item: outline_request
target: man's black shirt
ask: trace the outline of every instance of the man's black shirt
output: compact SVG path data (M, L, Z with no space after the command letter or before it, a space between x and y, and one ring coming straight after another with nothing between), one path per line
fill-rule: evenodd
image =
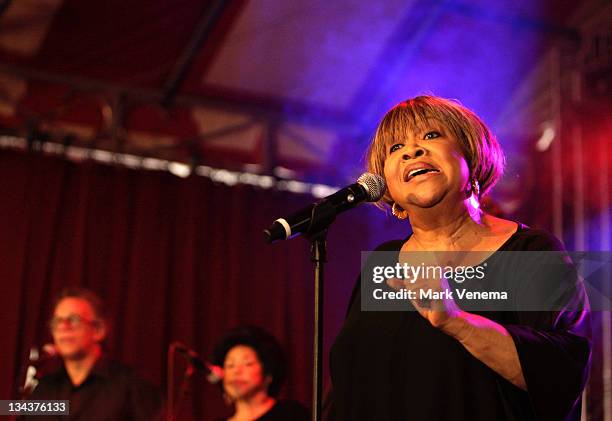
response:
M84 382L77 386L73 385L64 367L42 378L29 399L36 400L68 400L70 404L70 416L27 416L23 419L27 421L48 421L52 420L89 421L113 421L117 420L134 421L152 421L161 419L161 395L157 387L142 378L132 369L120 363L103 358L98 361Z

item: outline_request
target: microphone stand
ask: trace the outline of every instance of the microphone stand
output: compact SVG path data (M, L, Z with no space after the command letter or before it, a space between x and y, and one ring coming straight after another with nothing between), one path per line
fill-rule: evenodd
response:
M324 325L323 321L324 303L324 267L327 257L326 237L329 227L334 220L336 214L334 205L328 201L323 201L314 205L311 214L311 223L304 236L311 243L310 248L311 260L314 264L314 320L313 343L313 372L312 421L321 421L322 411L323 369L322 361L323 353L323 333Z
M189 386L189 381L195 372L195 369L192 361L188 359L188 365L183 373L176 402L175 401L174 391L175 361L176 350L180 345L180 343L176 341L170 344L167 361L167 392L166 400L167 406L165 418L166 421L174 421L179 417L183 402L187 394Z
M320 421L322 416L322 374L323 336L324 264L326 260L326 237L329 227L335 219L336 214L355 206L365 199L372 202L380 200L386 188L383 177L374 174L364 173L359 178L356 183L329 196L311 207L302 209L290 217L294 226L296 233L302 232L304 237L311 242L311 260L314 264L314 324L312 417L312 421ZM272 225L269 229L264 230L268 243L277 239L290 237L293 229L286 220L279 218L277 226ZM301 231L308 220L309 224L307 230ZM308 214L308 209L311 209L309 219L305 218Z

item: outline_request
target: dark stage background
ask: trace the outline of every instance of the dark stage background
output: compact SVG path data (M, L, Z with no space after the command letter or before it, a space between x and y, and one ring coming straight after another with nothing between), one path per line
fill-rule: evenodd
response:
M290 372L283 396L299 400L310 406L312 342L312 272L307 242L302 239L267 246L261 230L276 218L315 200L311 196L239 186L219 185L199 176L182 179L165 172L138 171L90 163L75 163L58 158L0 150L0 253L1 305L5 329L2 338L0 397L14 396L30 347L52 341L46 327L54 295L67 285L81 285L93 289L106 299L114 324L108 344L112 355L136 367L140 372L161 385L165 385L167 345L175 339L187 343L204 356L209 356L215 341L230 327L245 323L263 326L277 336L289 356ZM330 232L326 287L326 350L337 332L359 267L360 251L372 247L374 229L377 237L393 236L385 231L397 224L372 206L365 206L340 216ZM194 419L210 419L228 412L217 387L206 384L204 377L195 375L191 396L183 412L185 418L192 411Z

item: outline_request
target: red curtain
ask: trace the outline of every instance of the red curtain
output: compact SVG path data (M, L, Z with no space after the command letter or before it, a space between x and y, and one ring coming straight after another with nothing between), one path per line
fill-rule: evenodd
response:
M163 387L166 381L166 353L170 341L181 340L208 357L216 340L229 328L245 323L263 326L277 336L289 356L290 373L283 395L310 405L311 383L313 286L308 243L301 239L265 246L262 229L275 219L313 201L312 197L239 185L230 187L194 176L183 180L165 172L139 171L87 162L77 163L58 158L5 150L0 152L0 266L2 311L5 329L2 336L1 396L14 398L29 348L51 341L46 325L54 296L67 285L80 285L93 289L105 299L114 323L108 343L111 355L135 367ZM382 236L392 223L381 219L382 214L368 206L339 216L329 235L329 262L326 272L326 350L338 331L360 262L360 251L372 246L371 230ZM204 379L196 375L183 414L199 419L211 419L228 413L217 387L207 385ZM365 219L383 221L377 228L363 223Z

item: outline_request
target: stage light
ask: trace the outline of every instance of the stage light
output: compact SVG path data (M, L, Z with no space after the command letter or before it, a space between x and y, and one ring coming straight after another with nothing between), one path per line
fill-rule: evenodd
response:
M177 176L181 178L188 178L191 173L191 169L189 165L177 162L170 162L168 165L168 171Z
M312 186L311 193L314 197L318 198L322 198L328 196L332 194L338 190L338 188L320 184L316 184Z
M555 137L555 131L552 125L553 124L549 122L545 123L543 133L539 139L536 143L536 149L542 152L547 150L550 146Z

